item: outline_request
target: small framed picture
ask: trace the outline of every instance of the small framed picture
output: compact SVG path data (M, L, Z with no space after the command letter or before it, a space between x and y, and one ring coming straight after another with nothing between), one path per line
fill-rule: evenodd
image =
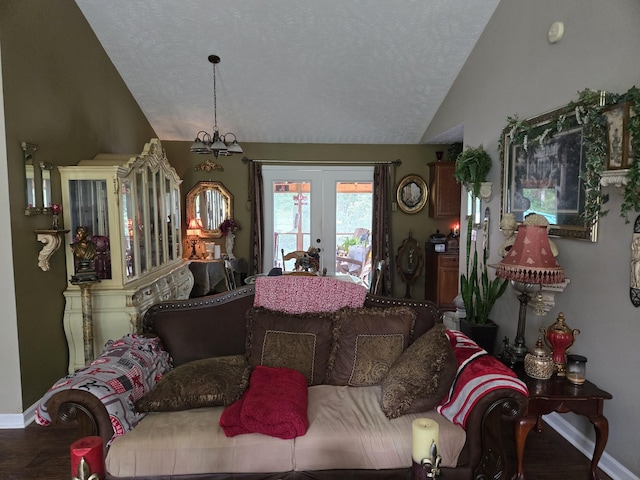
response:
M629 108L629 103L620 103L604 109L603 113L607 119L607 170L614 170L627 168L629 163L629 143L630 145L628 130Z
M411 174L404 177L398 185L397 189L396 198L398 206L403 212L411 214L417 213L423 209L428 200L428 187L425 181L420 176Z
M633 136L632 136L629 128L627 128L628 139L625 143L626 147L626 153L627 153L626 157L625 168L629 168L633 164L634 158L634 153L632 145L633 145ZM628 123L635 117L636 113L634 106L630 105L628 109Z

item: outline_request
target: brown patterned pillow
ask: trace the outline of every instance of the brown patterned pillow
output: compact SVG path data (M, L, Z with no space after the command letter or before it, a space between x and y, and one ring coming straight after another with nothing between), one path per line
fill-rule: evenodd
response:
M253 367L259 365L290 368L298 371L304 375L309 385L315 385L323 383L326 377L331 356L335 353L334 329L335 319L335 312L320 312L296 314L275 311L259 307L254 307L247 312L247 352L249 364Z
M387 417L391 419L409 413L423 412L433 409L447 393L455 377L458 365L453 349L445 333L445 328L443 324L438 324L421 336L407 348L391 367L382 383L381 407Z
M136 409L141 412L175 411L210 406L226 406L241 398L248 385L251 369L243 355L232 355L192 361L178 366L162 377L160 381L143 397L136 402Z
M338 347L333 364L330 365L327 383L334 385L367 386L379 384L385 376L389 368L400 355L408 345L412 334L416 316L413 310L407 307L396 307L384 308L364 307L341 309L338 313Z

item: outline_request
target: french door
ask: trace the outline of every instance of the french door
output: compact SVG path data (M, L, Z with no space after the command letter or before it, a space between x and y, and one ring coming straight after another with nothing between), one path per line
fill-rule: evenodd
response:
M365 233L354 239L354 232L371 232L373 167L303 166L286 166L264 165L263 169L264 191L264 216L265 246L263 271L267 272L274 267L283 267L282 252L307 251L311 246L320 249L320 270L327 269L327 275L336 274L336 259L343 245L349 246L357 242L364 249L368 241L370 249L370 240ZM285 270L292 270L294 261L283 266Z

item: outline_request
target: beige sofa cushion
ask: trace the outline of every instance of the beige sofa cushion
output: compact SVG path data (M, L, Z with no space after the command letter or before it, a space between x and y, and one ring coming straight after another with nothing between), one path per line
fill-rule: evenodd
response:
M226 437L218 423L224 407L208 407L183 411L148 413L133 430L122 436L116 437L112 443L107 454L105 464L107 471L114 477L147 477L164 475L203 474L215 472L237 472L258 473L291 471L294 467L294 440L285 440L256 433L243 435L231 438Z
M328 384L335 385L366 386L379 384L385 376L389 368L408 345L412 334L416 316L412 309L405 307L377 308L368 307L359 309L344 308L338 312L338 346L333 363L329 368Z
M336 469L382 469L409 468L412 463L412 421L417 418L431 418L439 424L439 452L442 456L442 466L455 467L460 453L466 441L466 434L462 428L453 424L434 411L425 413L405 415L390 421L382 411L379 404L381 386L359 387L321 385L309 388L309 416L310 426L306 435L297 438L295 444L295 462L297 471Z

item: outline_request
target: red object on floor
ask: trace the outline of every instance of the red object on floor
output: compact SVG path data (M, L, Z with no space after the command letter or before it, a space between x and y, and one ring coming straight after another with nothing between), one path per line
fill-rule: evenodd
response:
M98 436L87 436L76 441L70 446L71 462L71 472L72 478L80 478L78 468L83 457L88 466L90 473L94 473L98 475L101 480L105 475L104 450L104 444L102 438Z

